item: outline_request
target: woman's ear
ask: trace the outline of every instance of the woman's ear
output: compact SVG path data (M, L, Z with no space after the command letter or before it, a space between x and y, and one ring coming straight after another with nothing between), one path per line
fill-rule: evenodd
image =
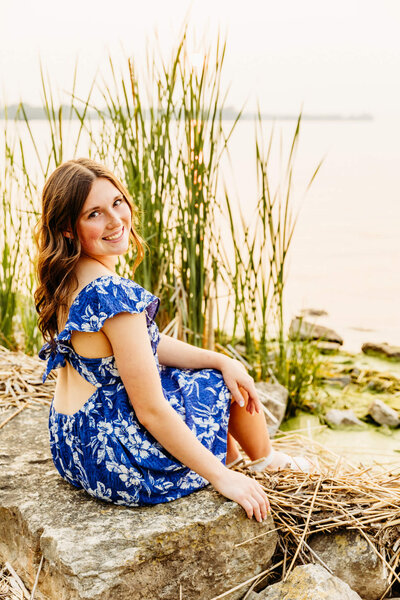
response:
M69 239L73 239L73 235L72 232L68 231L64 231L63 233L64 237L68 238Z

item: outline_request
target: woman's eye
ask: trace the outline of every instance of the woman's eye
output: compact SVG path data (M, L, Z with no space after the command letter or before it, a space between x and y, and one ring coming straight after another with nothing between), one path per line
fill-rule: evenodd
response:
M89 214L88 217L89 219L92 218L96 217L99 213L100 215L99 211L96 210ZM116 206L120 205L124 200L123 198L117 198L114 202L114 204L112 205Z

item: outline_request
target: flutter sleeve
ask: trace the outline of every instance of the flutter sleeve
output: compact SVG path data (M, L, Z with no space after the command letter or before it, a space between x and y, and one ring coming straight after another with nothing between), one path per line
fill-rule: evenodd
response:
M103 327L105 320L123 312L134 314L145 312L148 327L153 323L159 308L159 299L135 282L115 275L100 277L84 288L72 304L65 329L57 336L61 340L70 339L72 331L80 331L97 332Z
M54 340L54 344L45 344L38 354L42 360L47 360L47 366L43 378L44 382L52 369L65 366L65 360L73 350L70 342L73 331L90 332L99 332L107 319L121 313L127 312L133 314L145 312L148 331L153 351L155 355L160 338L158 328L154 320L157 314L160 302L158 298L133 281L115 275L107 275L96 279L80 291L71 306L65 327Z

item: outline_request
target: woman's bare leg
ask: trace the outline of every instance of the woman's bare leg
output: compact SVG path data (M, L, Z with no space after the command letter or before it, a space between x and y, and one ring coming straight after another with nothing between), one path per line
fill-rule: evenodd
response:
M228 433L227 438L227 448L226 465L230 464L238 458L240 457L240 453L235 440L230 433Z
M231 403L230 417L228 427L228 436L235 438L251 460L256 460L262 458L266 458L266 460L254 469L258 470L268 469L273 471L286 468L290 468L297 471L302 471L306 473L312 472L318 469L318 465L303 456L298 456L292 457L280 451L275 451L274 454L270 454L272 447L267 428L265 417L263 413L255 413L252 415L246 411L248 396L247 392L241 388L241 392L245 401L245 406L241 407L235 402ZM233 439L230 443L231 450L235 443ZM233 451L231 453L232 457L236 458Z
M245 403L245 407L240 407L237 402L232 402L230 410L230 415L228 429L228 445L229 443L229 434L234 437L252 461L266 456L270 453L271 445L264 413L255 413L252 415L246 410L248 395L244 390L241 390ZM234 456L232 451L233 461L237 455ZM231 462L227 460L227 463Z

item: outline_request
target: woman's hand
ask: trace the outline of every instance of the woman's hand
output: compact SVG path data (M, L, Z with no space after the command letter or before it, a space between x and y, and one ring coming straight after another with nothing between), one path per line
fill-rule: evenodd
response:
M224 473L218 477L218 480L212 482L215 489L226 497L236 502L244 508L249 519L253 517L259 522L265 519L270 511L270 506L267 495L259 483L255 480L241 473L230 470L226 468Z
M218 369L221 370L225 383L232 394L233 400L243 407L247 400L246 410L251 414L262 412L262 408L253 379L247 372L245 368L241 362L222 355Z

